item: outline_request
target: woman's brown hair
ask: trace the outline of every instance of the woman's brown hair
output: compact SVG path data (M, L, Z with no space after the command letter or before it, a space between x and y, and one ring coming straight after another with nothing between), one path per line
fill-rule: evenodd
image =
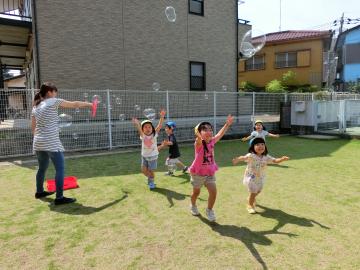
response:
M53 84L49 82L46 82L42 84L38 93L35 94L34 101L34 106L37 106L46 96L49 91L53 92L53 91L57 92L58 91L57 87Z

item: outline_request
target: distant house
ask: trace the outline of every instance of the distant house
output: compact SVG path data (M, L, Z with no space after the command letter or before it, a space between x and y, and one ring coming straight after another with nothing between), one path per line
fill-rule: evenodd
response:
M336 45L335 50L338 56L337 77L335 82L340 90L345 90L344 86L348 83L353 83L360 84L360 25L359 25L341 33L338 37Z
M305 84L316 85L322 87L326 80L323 76L323 53L329 50L331 42L332 33L329 31L294 31L285 31L266 34L266 44L257 54L249 59L244 59L239 62L239 83L246 81L253 83L260 87L265 87L268 82L275 79L281 79L283 74L290 70L296 73L296 77L298 84Z

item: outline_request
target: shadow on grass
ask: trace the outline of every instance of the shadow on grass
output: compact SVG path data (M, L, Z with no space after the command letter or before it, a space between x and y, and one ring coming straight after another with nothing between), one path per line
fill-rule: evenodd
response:
M319 225L321 228L330 229L329 227L325 226L314 220L295 216L288 214L283 211L276 209L272 209L259 205L257 206L265 211L257 213L266 218L270 218L274 219L278 221L278 223L273 229L264 231L252 231L246 227L240 227L233 225L224 225L214 222L210 222L205 218L199 215L199 219L213 230L223 236L230 237L236 239L240 241L246 246L253 256L261 265L263 269L268 269L266 264L257 250L253 244L264 245L271 245L272 241L266 236L268 235L277 234L281 235L285 235L289 237L295 237L298 235L291 233L281 232L278 230L287 224L294 224L300 226L311 227L315 224Z
M258 212L259 215L266 218L269 218L277 220L278 224L270 231L268 231L268 234L276 234L281 233L277 231L287 224L292 224L300 226L309 227L313 227L314 225L315 224L319 226L324 229L330 229L329 227L325 226L314 220L301 217L298 217L287 213L279 209L272 209L261 205L257 205L257 207L262 209L265 211Z
M169 203L169 208L173 207L174 205L174 200L180 201L181 200L185 200L186 198L190 198L190 195L179 193L175 191L164 188L160 188L158 187L152 190L152 191L160 194L166 196L167 199ZM204 199L198 198L199 200L204 201ZM190 201L189 202L190 204Z
M66 175L76 175L79 179L86 178L91 178L105 176L116 176L136 174L140 174L140 151L115 154L102 156L85 157L74 159L67 159L65 163ZM289 136L278 139L269 139L267 143L269 154L275 157L286 155L290 157L290 162L294 160L318 157L327 157L350 142L350 140L341 139L328 141L319 140L303 139ZM244 155L248 152L248 145L237 139L232 141L222 141L217 144L215 149L216 157L216 161L220 169L226 167L232 166L232 160L235 156ZM182 160L185 164L191 164L194 157L194 151L193 146L185 146L181 148ZM167 168L162 164L166 159L167 153L161 151L158 161L159 166L156 173L166 172ZM17 165L36 170L36 165ZM54 175L54 170L52 164L47 174ZM285 163L278 166L284 170L288 165ZM185 183L187 183L189 179L184 175ZM238 164L242 166L247 164ZM179 175L178 177L183 177L183 175Z
M268 246L272 244L272 241L264 235L264 234L252 231L246 227L240 227L233 225L223 225L215 222L211 222L206 219L200 215L198 217L201 221L207 225L214 231L218 233L222 236L229 237L236 239L240 241L245 245L252 255L261 265L263 269L268 269L266 264L257 250L254 245L255 244Z
M103 205L99 207L84 206L83 204L77 202L69 204L63 205L57 205L53 204L54 200L49 198L43 198L42 200L46 202L49 202L49 209L52 211L65 214L74 215L88 215L99 212L116 204L122 201L128 197L128 195L124 194L121 198L108 203Z

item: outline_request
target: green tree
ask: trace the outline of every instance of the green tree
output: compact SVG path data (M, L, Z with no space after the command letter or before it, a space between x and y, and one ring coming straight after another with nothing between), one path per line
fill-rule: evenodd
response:
M286 92L286 88L282 85L282 82L276 79L271 81L266 85L266 92L273 93L281 93Z

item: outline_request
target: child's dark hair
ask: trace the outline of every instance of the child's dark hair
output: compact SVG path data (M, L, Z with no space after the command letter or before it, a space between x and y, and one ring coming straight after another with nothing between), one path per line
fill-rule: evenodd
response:
M213 127L211 123L209 122L202 122L198 125L197 130L199 132L200 132L205 129L206 129L207 126L210 126L213 131ZM208 152L210 151L208 150L206 142L203 139L202 142L204 149L204 155L207 151Z
M146 124L150 124L152 128L152 135L155 135L155 129L151 121L149 120L145 120L141 122L141 129L143 130L144 125Z
M257 154L256 153L254 148L256 144L261 143L265 144L265 151L261 154L265 156L269 153L268 152L265 142L266 141L262 138L254 138L251 143L251 145L248 150L249 153Z
M35 106L37 106L43 99L49 91L51 92L55 91L56 92L58 91L57 87L53 84L49 82L46 82L42 84L38 93L36 93L34 97L34 101L33 101Z

